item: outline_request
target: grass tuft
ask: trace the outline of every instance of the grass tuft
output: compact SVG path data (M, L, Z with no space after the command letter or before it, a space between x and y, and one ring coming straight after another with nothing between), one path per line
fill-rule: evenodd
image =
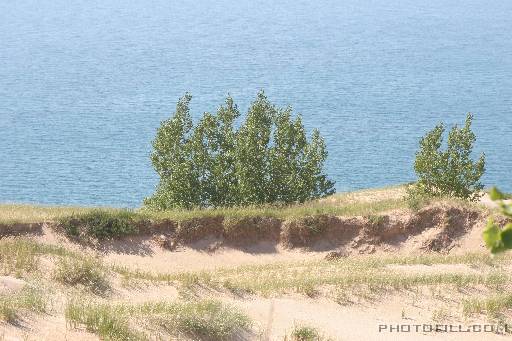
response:
M214 300L203 300L187 302L148 302L137 305L120 304L116 305L98 304L74 301L68 303L65 313L68 323L74 328L84 324L88 331L93 332L102 338L113 340L142 340L149 339L149 335L131 329L131 322L145 322L146 330L163 330L175 336L185 336L201 340L206 339L219 340L232 339L236 333L249 327L251 323L249 319L239 311Z
M0 295L0 320L9 323L13 323L17 321L19 310L26 310L41 313L46 311L46 301L41 292L33 288L27 287L16 293L8 293Z
M484 298L474 298L463 301L463 315L468 316L475 314L480 314L484 313L488 316L493 318L497 318L507 309L512 309L512 294L500 294Z
M121 306L117 307L103 304L96 304L83 301L71 300L67 305L65 311L65 317L67 322L72 328L76 328L81 325L84 325L88 331L96 334L101 338L107 340L117 340L121 341L126 340L142 340L146 339L143 334L137 333L130 328L127 314L125 309Z
M99 260L92 257L83 257L81 258L62 258L58 260L54 275L55 280L67 285L72 286L81 285L95 293L100 294L104 293L110 288L107 271Z
M293 341L318 341L321 339L319 331L315 328L308 326L299 326L295 327L291 334L291 337Z

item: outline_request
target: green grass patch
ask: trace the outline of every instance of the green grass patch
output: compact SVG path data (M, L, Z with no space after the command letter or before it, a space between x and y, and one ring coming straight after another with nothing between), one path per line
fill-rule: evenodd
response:
M221 216L232 218L257 217L270 217L282 219L321 215L351 216L358 215L368 215L377 214L384 211L407 207L403 199L384 199L373 202L344 202L334 201L331 203L319 200L300 204L284 206L253 206L230 208L204 209L180 210L164 211L162 212L142 211L146 216L156 220L163 219L169 219L177 221L181 221L196 218Z
M144 219L158 220L167 219L178 221L188 220L198 218L218 216L238 218L259 216L263 217L288 218L327 214L338 215L369 215L392 209L406 207L403 195L403 186L394 186L389 188L367 190L336 194L323 199L310 201L302 204L284 205L272 205L209 209L174 210L159 212L142 209L132 211L113 208L49 206L12 204L0 204L0 224L32 223L65 221L72 217L81 217L90 215L88 221L100 212L106 213L99 217L101 221L117 217L122 219L126 216Z
M10 225L15 224L25 224L55 221L62 217L83 213L90 212L94 208L79 207L51 206L20 204L0 204L0 224ZM114 209L106 209L109 210L116 210Z
M293 330L291 334L291 340L294 341L317 341L321 340L321 336L319 332L316 328L308 326L296 326Z
M83 324L88 332L97 334L101 338L107 340L117 340L121 341L126 340L144 340L147 338L142 334L132 330L129 324L129 317L124 306L115 306L102 304L98 304L82 301L73 300L67 303L65 310L65 317L68 325L73 328L77 328Z
M185 336L200 340L207 339L219 340L232 339L237 332L249 328L251 324L250 320L236 309L232 308L214 300L201 300L189 302L149 302L137 305L122 304L116 305L98 304L76 301L72 301L68 303L65 313L68 323L75 328L83 324L88 331L95 333L102 338L113 340L145 340L151 338L151 331L159 332L164 331L174 336ZM144 333L136 330L132 326L143 320L146 327Z
M69 286L82 286L90 290L95 293L100 294L105 293L110 287L107 270L99 260L92 257L71 258L63 257L58 260L54 275L55 280Z

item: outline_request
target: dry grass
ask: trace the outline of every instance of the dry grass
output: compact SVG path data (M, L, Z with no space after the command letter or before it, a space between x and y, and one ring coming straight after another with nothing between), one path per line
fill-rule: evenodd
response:
M503 312L507 310L512 309L512 294L508 293L501 293L497 294L489 295L488 297L472 298L464 300L463 305L463 312L465 316L470 316L474 314L485 314L492 318L498 318Z
M502 287L511 281L509 275L497 266L510 258L507 256L494 258L489 255L476 253L458 256L428 255L409 257L405 256L385 257L366 256L354 259L348 258L337 261L315 261L276 263L261 265L252 265L208 271L175 273L167 274L137 271L115 266L114 270L124 277L125 282L140 281L162 282L190 289L197 287L209 287L219 290L226 290L239 294L243 293L269 296L295 292L310 296L314 296L328 288L332 295L337 296L341 291L347 294L359 291L362 287L376 292L401 290L415 287L449 285L461 288L481 285L491 288ZM392 264L401 265L423 264L427 265L448 264L464 264L485 269L482 273L460 273L442 272L424 273L397 271L387 267Z
M41 292L36 289L27 287L17 293L0 294L0 321L4 321L8 323L14 323L18 318L18 313L21 311L31 311L41 313L46 310L46 300Z
M322 339L320 333L316 328L308 326L296 326L293 330L291 334L291 340L294 341L319 341Z
M38 270L38 258L45 254L57 264L54 270L55 276L44 277L59 291L55 294L69 297L65 310L66 320L71 327L84 327L103 339L118 340L145 340L157 335L202 339L236 339L239 332L250 327L250 320L237 310L216 301L197 299L205 293L217 293L221 296L234 294L241 299L248 295L277 296L297 293L310 297L322 296L343 304L383 299L389 293L440 292L446 297L468 298L460 304L465 315L486 314L492 317L498 317L512 308L512 297L503 293L511 288L511 277L508 270L512 262L512 255L506 254L494 257L486 253L470 253L462 255L427 254L414 256L380 256L372 255L342 258L334 261L319 260L262 264L195 272L154 273L107 265L80 252L71 252L59 247L44 245L25 238L10 238L0 240L0 261L6 273L32 273ZM116 303L108 302L105 297L75 290L75 285L83 285L90 288L101 287L110 279L115 293L119 275L126 283L143 282L174 285L189 301L126 303L127 296ZM38 291L14 297L0 296L0 318L13 323L25 311L45 311L45 302ZM443 320L449 317L456 317L457 313L444 306L432 312L432 320ZM293 339L309 340L314 333L306 328L298 327ZM465 271L451 271L452 267L443 265L457 265Z
M0 204L0 224L24 224L45 222L54 221L62 217L68 216L70 215L84 213L93 210L92 208L80 207L50 206L15 204Z
M76 253L69 251L62 247L50 245L42 244L29 239L17 237L15 238L4 238L0 239L0 274L7 275L14 275L17 277L23 277L27 275L32 275L38 270L39 260L39 256L44 255L62 256L73 257L79 257Z
M139 217L156 220L167 219L178 221L196 218L217 216L232 217L263 216L281 218L289 218L323 214L329 214L341 216L347 215L370 215L389 210L407 207L402 195L402 185L388 188L336 194L326 198L301 204L282 206L276 206L270 205L264 206L183 210L174 210L162 212L154 212L143 209L134 210ZM14 204L0 204L0 224L23 224L55 221L69 216L85 214L99 210L116 213L123 210L112 208L99 208L52 206L41 206Z

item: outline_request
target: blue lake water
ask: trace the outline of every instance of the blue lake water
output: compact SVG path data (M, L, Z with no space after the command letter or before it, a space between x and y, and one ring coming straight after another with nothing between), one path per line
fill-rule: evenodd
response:
M197 118L204 111L214 111L229 92L244 112L259 89L264 88L270 99L280 105L291 105L302 114L307 128L318 127L327 141L329 156L327 171L341 191L407 182L415 179L412 165L419 137L441 120L450 124L463 123L466 111L474 112L478 152L486 151L488 164L484 183L512 191L512 0L438 0L256 1L90 0L84 1L64 0L0 1L0 202L25 202L135 207L152 192L158 180L149 161L150 143L160 122L172 113L177 99L188 90L193 94L192 110Z

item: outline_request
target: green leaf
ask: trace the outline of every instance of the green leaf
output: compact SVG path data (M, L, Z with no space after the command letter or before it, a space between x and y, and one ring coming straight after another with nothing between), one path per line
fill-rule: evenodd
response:
M501 205L502 213L505 215L509 217L512 217L512 205L503 204Z
M506 228L501 231L501 240L505 248L510 249L512 249L512 224L508 224Z
M497 225L495 225L493 221L489 220L485 230L483 232L483 238L486 245L491 250L498 245L501 244L501 237L500 232L501 232Z
M505 199L505 195L495 187L493 187L490 191L489 193L491 200L495 201L499 200L503 200Z

